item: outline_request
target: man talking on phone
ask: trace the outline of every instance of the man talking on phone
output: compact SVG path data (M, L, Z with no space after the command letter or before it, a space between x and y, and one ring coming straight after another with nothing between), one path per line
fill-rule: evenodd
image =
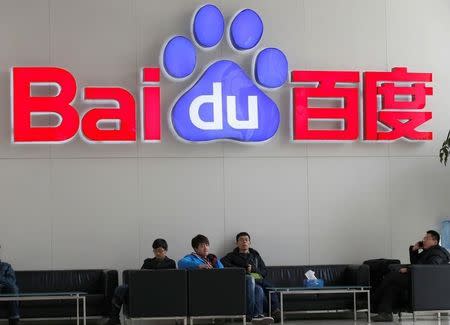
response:
M401 296L402 292L408 288L410 281L410 273L408 267L402 267L397 271L389 273L383 280L377 291L375 292L374 301L378 315L372 321L385 322L393 321L392 309ZM450 261L450 255L448 251L439 245L440 239L439 233L433 230L428 230L422 241L417 242L415 245L411 245L409 249L411 264L448 264Z

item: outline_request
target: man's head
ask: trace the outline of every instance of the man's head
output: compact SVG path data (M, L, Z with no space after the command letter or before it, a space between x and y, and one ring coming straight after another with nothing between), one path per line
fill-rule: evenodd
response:
M209 254L209 241L207 237L203 235L199 234L193 238L191 242L192 248L194 249L195 253L204 258Z
M245 253L247 253L249 250L251 244L251 240L250 235L246 232L241 232L236 235L236 243L240 252Z
M159 238L155 240L152 245L153 251L155 258L159 259L163 259L166 257L166 253L168 249L168 246L166 240Z
M440 240L440 236L439 233L433 230L430 230L426 232L426 234L423 239L423 249L428 249L434 246L439 244Z

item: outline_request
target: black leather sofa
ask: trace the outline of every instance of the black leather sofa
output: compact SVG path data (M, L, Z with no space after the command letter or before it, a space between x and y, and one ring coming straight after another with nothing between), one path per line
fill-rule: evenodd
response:
M193 270L189 271L177 270L126 270L123 274L124 283L129 284L129 301L124 306L125 315L129 318L144 318L179 317L188 316L192 318L215 318L219 316L228 318L244 316L246 312L245 270L235 268L227 268L220 270ZM268 271L267 279L275 286L284 287L296 287L303 286L304 273L310 269L315 271L317 277L323 279L326 286L369 286L370 278L368 265L317 265L315 266L273 266L267 267ZM345 294L322 294L318 295L286 296L284 302L285 311L309 311L353 309L353 295ZM362 309L367 308L367 295L362 293L361 298L357 300L357 308Z
M180 318L187 317L196 318L245 317L246 308L245 273L244 269L228 268L227 269L199 270L124 270L123 275L124 283L129 286L129 299L124 305L125 316L132 319L159 318Z
M309 270L313 270L317 278L323 279L325 286L370 286L370 278L369 267L366 265L313 265L309 266L267 266L268 274L266 278L275 287L303 287L304 274ZM335 310L353 310L353 295L347 294L322 294L312 295L293 295L285 296L284 301L284 312L316 311ZM357 309L367 309L367 301L366 294L361 294L357 298Z
M21 293L77 292L86 292L87 317L109 317L111 308L111 301L114 291L118 284L118 273L114 270L47 270L43 271L15 271L17 284ZM20 301L20 308L21 318L55 318L76 317L76 300L50 300L48 301ZM0 318L8 318L8 307L7 302L0 302Z
M414 311L450 311L450 265L411 265L411 309Z

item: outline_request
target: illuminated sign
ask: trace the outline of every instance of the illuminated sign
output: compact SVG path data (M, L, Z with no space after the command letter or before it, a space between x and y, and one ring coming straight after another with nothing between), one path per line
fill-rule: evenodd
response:
M272 47L256 50L264 31L263 21L256 12L250 9L241 10L233 16L228 28L221 12L216 6L207 4L195 12L192 22L192 35L188 37L181 35L173 36L163 45L161 53L161 69L165 76L174 82L186 82L196 71L204 70L197 79L174 102L173 106L162 112L160 104L160 67L143 68L141 72L141 87L138 111L136 100L129 90L119 87L85 87L81 92L83 102L92 106L82 117L73 103L77 92L76 79L68 70L55 67L15 67L11 69L11 94L12 142L17 143L65 143L78 135L87 142L98 143L134 142L138 140L137 125L139 119L141 132L140 142L160 142L162 116L169 114L169 126L177 138L189 142L230 141L253 143L268 141L276 134L282 117L276 103L270 97L270 93L284 86L288 78L288 60L281 50ZM365 141L393 141L401 138L416 141L432 141L432 133L418 128L432 118L432 113L426 110L426 97L433 94L433 89L426 84L432 81L432 73L410 73L406 68L398 67L389 72L381 71L366 71L361 78L360 71L313 71L291 70L292 105L291 112L291 140L296 141L354 141L360 138ZM253 53L253 66L249 72L233 61L222 58L214 60L203 69L198 66L197 50L206 51L216 47L225 39L237 53ZM49 126L34 126L32 120L35 115L58 116L58 124ZM32 88L37 85L53 86L57 91L56 95L32 96ZM338 127L314 128L312 122L329 121L338 122ZM321 101L329 104L330 100L339 102L338 106L316 104ZM360 92L363 96L363 105L360 110ZM360 133L360 120L363 127ZM287 109L280 111L286 114Z
M52 67L16 67L11 70L12 143L62 143L72 140L78 133L86 142L133 142L137 140L136 129L136 105L134 97L128 90L118 87L84 87L82 94L83 101L95 106L80 117L77 110L73 105L77 88L76 80L72 74L64 69ZM141 90L142 138L143 142L157 142L161 140L160 121L160 88L150 84L159 81L159 68L146 68L141 71L144 85ZM56 115L60 122L54 126L32 126L32 118L36 115ZM54 96L31 96L31 87L37 85L47 85L57 87L58 93ZM101 128L101 122L115 122L116 128ZM101 107L108 103L110 107Z
M273 137L279 126L280 114L277 106L255 83L238 64L228 60L219 60L209 65L196 83L176 101L170 115L174 131L181 139L193 142L197 142L226 139L247 142L256 142L265 141ZM164 49L162 59L165 72L172 78L183 80L187 78L194 72L196 65L196 50L192 40L182 36L175 36L168 41ZM263 87L272 88L279 88L287 81L288 67L286 56L279 50L274 48L267 48L257 53L253 74L257 84ZM248 8L238 13L232 20L229 31L230 45L237 51L250 51L256 47L263 35L263 22L256 12ZM193 19L193 38L202 49L210 49L218 45L224 36L225 22L222 14L218 8L212 5L205 5L198 10Z

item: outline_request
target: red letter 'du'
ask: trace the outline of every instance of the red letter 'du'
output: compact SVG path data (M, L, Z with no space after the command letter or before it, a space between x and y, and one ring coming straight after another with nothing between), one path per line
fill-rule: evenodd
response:
M28 142L63 142L69 140L75 136L78 130L79 124L79 117L77 111L71 104L76 94L76 82L73 76L67 71L61 68L49 67L16 67L12 69L12 97L11 102L12 112L13 142L19 143ZM31 118L33 114L57 114L60 118L60 122L58 126L44 127L32 127ZM40 84L49 84L59 86L59 92L56 96L42 97L31 97L31 87L33 83Z

